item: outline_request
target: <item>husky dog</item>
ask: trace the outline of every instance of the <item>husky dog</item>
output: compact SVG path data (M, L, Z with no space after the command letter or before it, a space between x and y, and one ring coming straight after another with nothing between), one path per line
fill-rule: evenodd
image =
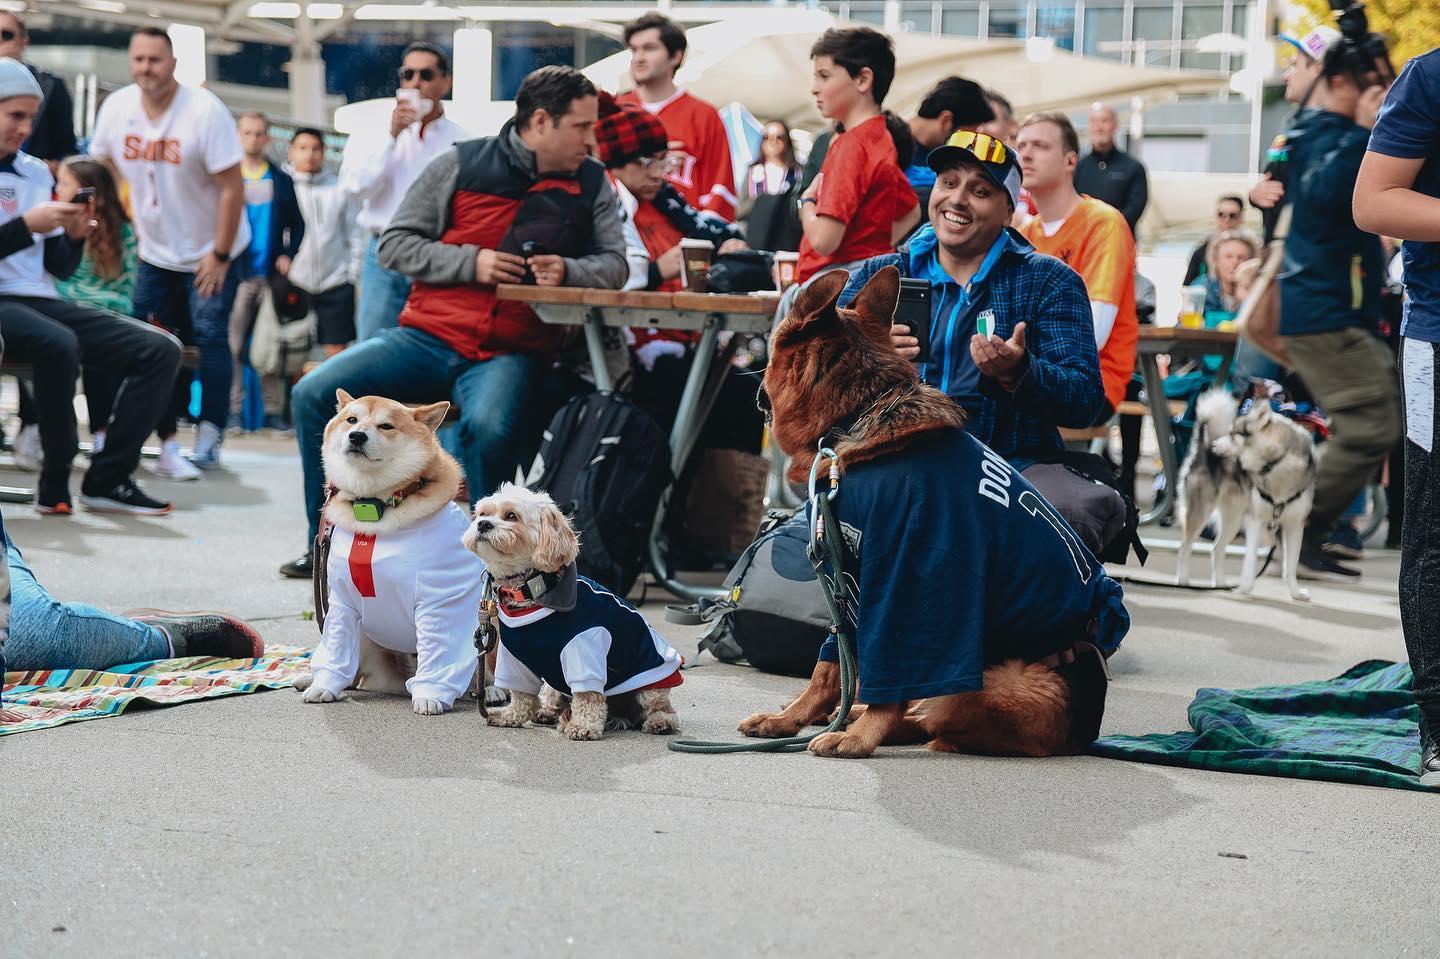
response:
M1310 594L1297 583L1297 567L1304 526L1312 504L1319 462L1313 441L1301 427L1273 411L1267 397L1257 395L1245 415L1239 415L1236 397L1223 390L1213 389L1199 397L1194 438L1181 472L1180 492L1183 533L1178 562L1177 585L1188 585L1188 562L1193 545L1213 512L1220 516L1212 557L1212 585L1222 585L1221 564L1226 548L1244 523L1246 548L1239 587L1246 594L1253 589L1262 527L1276 531L1285 582L1294 601L1307 601Z

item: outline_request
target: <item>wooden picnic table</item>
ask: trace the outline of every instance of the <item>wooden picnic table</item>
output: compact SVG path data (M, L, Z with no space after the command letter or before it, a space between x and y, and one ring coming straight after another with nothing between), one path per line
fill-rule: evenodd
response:
M693 353L669 440L672 476L679 476L696 443L741 339L733 336L723 349L715 349L720 332L769 333L779 300L779 293L735 294L672 293L502 284L497 287L498 299L528 303L544 323L583 327L597 390L611 390L614 386L604 359L603 328L616 327L697 330L701 335ZM671 505L672 489L665 491L652 526L648 554L651 570L664 589L688 599L719 596L720 589L677 580L672 572L663 535L663 523Z

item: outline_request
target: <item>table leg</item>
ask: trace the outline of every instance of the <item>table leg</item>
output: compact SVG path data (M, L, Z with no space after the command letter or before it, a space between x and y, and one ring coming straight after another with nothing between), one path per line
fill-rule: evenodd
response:
M1156 355L1142 352L1138 358L1145 390L1160 453L1165 481L1165 487L1150 510L1139 517L1139 523L1144 524L1158 522L1169 516L1175 501L1179 480L1179 465L1174 445L1169 407L1160 375Z
M604 328L603 313L599 307L588 309L585 320L584 330L589 358L596 388L604 393L615 389L605 360L604 341Z

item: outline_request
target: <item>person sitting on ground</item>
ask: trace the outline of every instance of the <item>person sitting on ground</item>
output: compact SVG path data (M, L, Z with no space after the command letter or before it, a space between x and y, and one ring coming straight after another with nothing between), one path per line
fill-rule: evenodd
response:
M315 128L301 128L294 133L288 150L297 200L306 223L306 232L287 277L294 286L310 294L310 302L317 321L317 339L327 358L338 353L356 338L356 304L353 265L359 258L354 248L359 232L356 206L335 175L325 171L325 146L322 133Z
M75 203L73 190L51 199L55 183L46 164L19 151L40 104L40 87L22 63L0 58L0 190L11 194L14 216L0 224L0 328L10 359L32 365L44 460L34 505L42 514L72 514L69 474L78 443L73 391L82 363L109 371L122 384L106 434L104 449L93 455L81 486L81 502L93 511L159 514L170 512L171 504L148 497L133 481L143 441L167 404L180 360L180 344L171 336L142 322L58 298L51 275L69 276L80 262L84 242L96 223L90 200Z
M803 283L824 272L893 251L897 243L910 233L920 218L917 198L905 177L881 107L896 72L893 42L884 34L866 27L827 30L811 49L814 77L812 92L823 115L843 125L845 132L837 136L828 150L820 172L799 199L803 230L797 276Z
M931 282L930 354L920 365L920 378L946 393L967 412L967 429L1035 484L1096 554L1119 533L1124 521L1124 506L1118 493L1053 464L1065 449L1057 427L1085 427L1096 421L1105 401L1088 295L1079 274L1058 260L1040 254L1008 225L1018 199L1021 177L1016 153L991 136L960 130L946 145L931 152L928 162L937 175L929 209L930 219L898 252L869 259L854 272L839 302L846 307L875 272L892 264L905 276ZM904 325L892 327L892 342L903 357L918 358L919 342Z
M335 412L336 390L412 401L451 397L459 409L463 467L472 503L515 474L521 457L544 425L534 421L537 387L558 353L560 329L543 323L525 303L497 300L496 284L521 282L528 275L541 287L574 286L620 289L629 273L616 195L607 184L603 165L589 156L599 106L594 85L573 67L547 66L528 74L516 95L516 115L494 136L463 141L431 161L406 194L378 245L379 264L415 280L397 329L386 330L329 359L299 382L291 397L303 472L308 533L306 554L280 568L283 576L311 577L311 553L325 496L321 449L323 429Z
M254 629L234 617L211 613L175 613L156 610L130 617L114 615L87 604L59 602L42 586L8 534L0 516L0 547L5 550L7 583L0 584L0 601L9 604L8 638L0 638L0 675L6 670L23 671L78 669L106 669L120 664L189 657L253 658L263 655L264 643Z
M929 153L946 142L955 131L962 129L974 130L995 120L995 113L982 87L973 81L959 76L948 76L936 83L920 102L915 116L907 122L916 145L915 154L905 168L906 177L918 197L921 222L926 222L930 194L936 177L926 162Z
M1242 197L1234 195L1225 195L1218 199L1215 214L1215 230L1197 245L1192 252L1182 284L1188 286L1207 276L1208 259L1212 242L1220 234L1241 229L1243 224L1244 210Z

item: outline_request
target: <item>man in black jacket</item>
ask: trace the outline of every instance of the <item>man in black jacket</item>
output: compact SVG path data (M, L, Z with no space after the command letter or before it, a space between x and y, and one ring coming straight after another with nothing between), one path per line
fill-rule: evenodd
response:
M1088 134L1092 150L1078 161L1074 176L1075 186L1078 192L1098 199L1121 211L1134 234L1148 201L1148 185L1145 167L1139 160L1119 149L1115 142L1118 119L1114 110L1108 104L1096 102L1090 110Z
M77 143L73 125L73 104L68 90L60 77L33 64L25 63L41 88L42 96L40 111L34 120L31 134L22 147L26 154L48 162L53 173L59 161L78 152ZM18 14L7 10L0 12L0 57L8 57L22 62L29 43L28 30Z

